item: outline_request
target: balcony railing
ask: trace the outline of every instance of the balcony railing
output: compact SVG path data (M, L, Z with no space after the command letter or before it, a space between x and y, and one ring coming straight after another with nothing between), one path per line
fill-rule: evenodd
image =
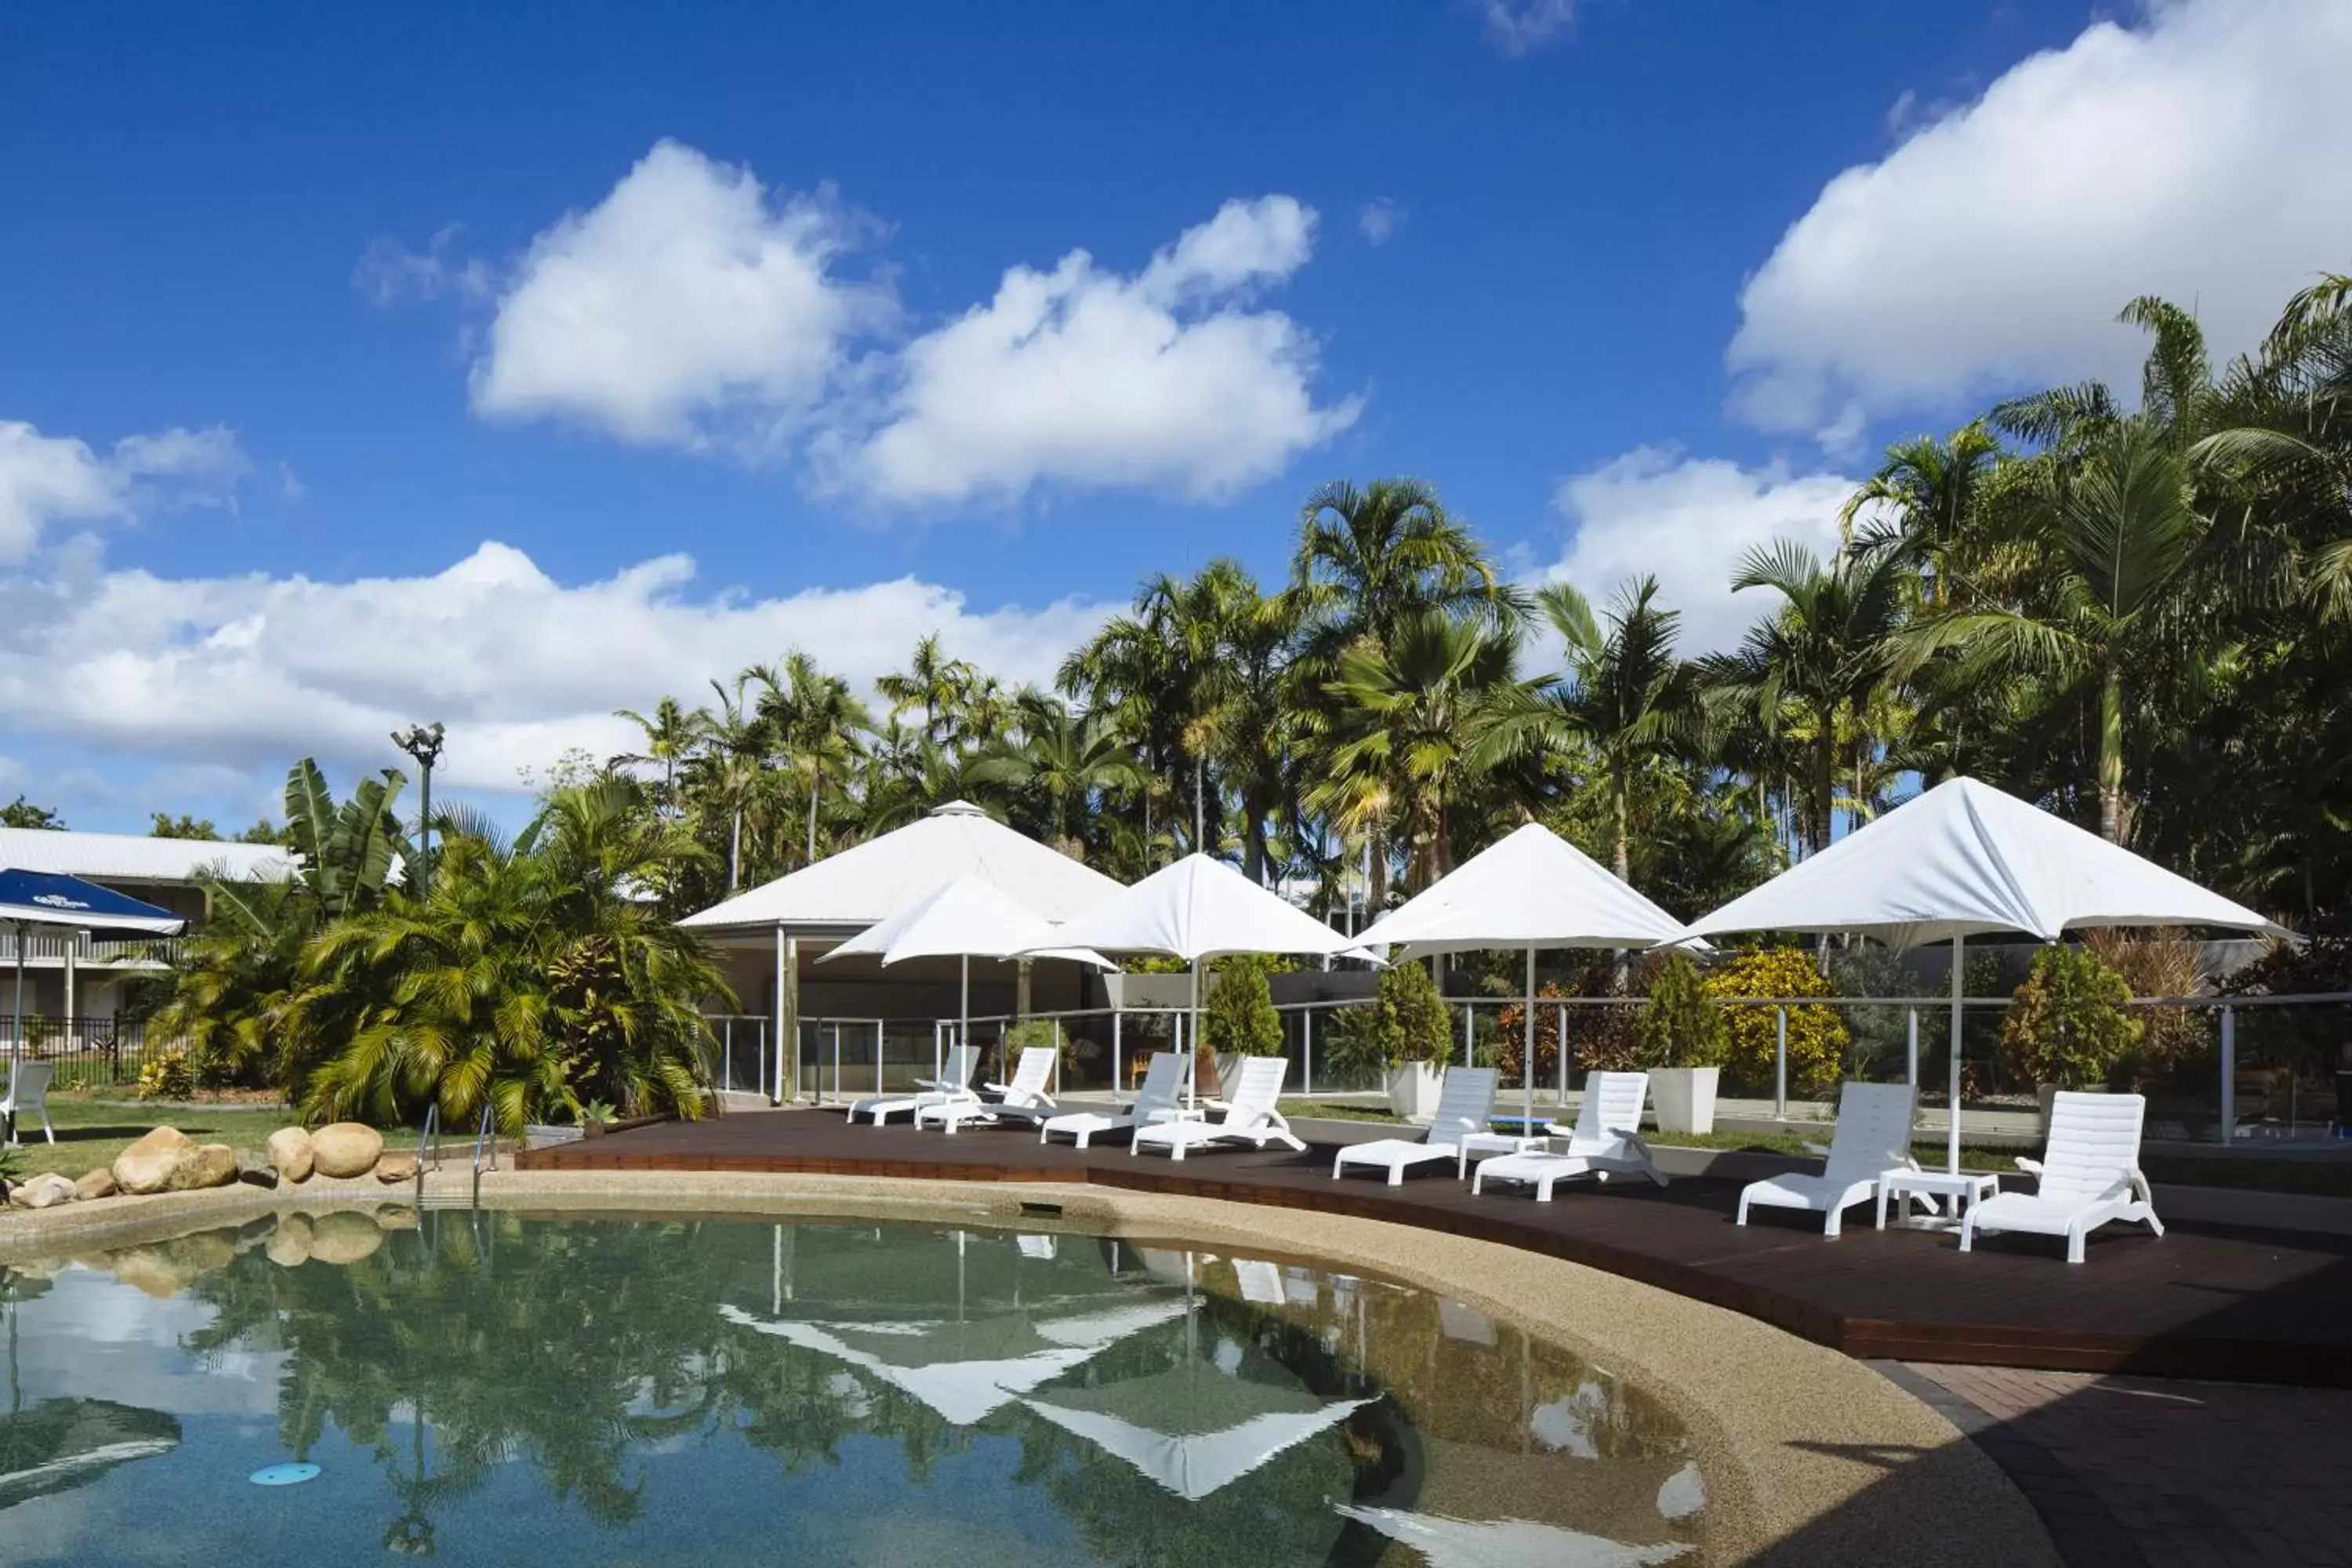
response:
M69 949L77 964L105 965L165 964L175 959L180 950L179 939L157 938L129 942L94 941L87 933L71 931L38 932L29 932L22 939L24 958L28 964L61 966ZM0 930L0 966L11 966L17 961L19 939L16 930Z

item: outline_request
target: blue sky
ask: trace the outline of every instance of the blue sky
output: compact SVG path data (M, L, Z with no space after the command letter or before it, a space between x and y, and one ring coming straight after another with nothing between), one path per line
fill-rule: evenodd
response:
M454 782L493 794L570 745L615 749L610 713L798 647L867 679L926 630L1013 678L1034 678L1144 574L1230 554L1276 576L1300 497L1334 476L1424 475L1522 572L1604 591L1632 569L1659 570L1704 646L1753 613L1720 585L1742 549L1780 533L1826 539L1837 500L1887 438L1952 424L1993 393L2133 365L2115 308L2150 289L2196 304L2224 349L2249 343L2293 287L2352 261L2352 177L2326 155L2329 86L2352 61L2352 7L2182 0L2100 19L2069 5L1665 5L1625 0L1445 0L1379 7L515 7L422 16L331 8L13 7L0 28L0 799L23 790L87 827L134 826L156 807L249 819L303 751L348 770L394 761L375 739L406 719L445 719Z

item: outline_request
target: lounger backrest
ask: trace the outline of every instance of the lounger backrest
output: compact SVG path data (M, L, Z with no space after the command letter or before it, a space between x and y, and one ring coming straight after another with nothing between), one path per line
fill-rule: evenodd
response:
M55 1069L54 1064L18 1061L11 1074L7 1098L13 1105L36 1106L43 1103Z
M1602 1143L1611 1141L1617 1132L1637 1131L1646 1100L1647 1076L1645 1072L1596 1072L1588 1073L1573 1139L1577 1142Z
M959 1045L949 1048L943 1059L942 1081L956 1088L968 1086L975 1073L982 1052L981 1047Z
M1843 1086L1835 1127L1825 1168L1827 1176L1851 1181L1866 1180L1906 1164L1909 1158L1916 1091L1909 1085L1848 1082Z
M1499 1077L1496 1068L1451 1067L1444 1073L1434 1121L1423 1138L1426 1142L1451 1143L1466 1132L1486 1131L1491 1117Z
M1265 1120L1275 1109L1289 1066L1286 1058L1278 1057L1249 1057L1242 1060L1232 1092L1223 1097L1230 1108L1223 1120L1223 1125L1234 1128L1247 1128Z
M1026 1047L1022 1050L1013 1077L1007 1085L1007 1101L1015 1105L1034 1103L1044 1096L1050 1080L1057 1053L1053 1047Z
M1139 1122L1150 1112L1175 1110L1181 1100L1182 1085L1182 1058L1173 1052L1160 1052L1150 1056L1145 1079L1138 1091L1134 1110Z
M2042 1196L2090 1201L2110 1192L2136 1168L2146 1103L2140 1095L2060 1092L2054 1096L2048 1140L2038 1189Z

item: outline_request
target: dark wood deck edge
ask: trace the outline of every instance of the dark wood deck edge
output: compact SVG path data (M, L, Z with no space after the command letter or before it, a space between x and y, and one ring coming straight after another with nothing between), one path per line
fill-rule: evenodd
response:
M1139 1162L1119 1152L1074 1165L992 1161L950 1162L852 1158L835 1154L668 1155L590 1150L577 1144L520 1154L515 1168L524 1171L668 1172L797 1174L979 1183L1084 1184L1118 1190L1281 1207L1428 1228L1559 1258L1747 1316L1858 1359L1928 1362L2326 1386L2352 1386L2352 1350L2334 1346L2200 1336L2131 1336L2001 1325L1930 1324L1848 1317L1775 1290L1591 1237L1553 1232L1513 1218L1510 1205L1497 1204L1492 1215L1432 1211L1375 1183L1352 1181L1312 1188L1255 1182L1244 1175L1169 1161Z

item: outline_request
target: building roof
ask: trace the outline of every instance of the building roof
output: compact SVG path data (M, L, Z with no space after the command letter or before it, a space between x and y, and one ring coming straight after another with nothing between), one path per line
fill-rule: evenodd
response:
M982 877L1045 920L1062 921L1122 891L1119 882L997 822L975 805L959 800L937 808L914 823L738 895L679 922L703 931L807 930L839 932L862 930L897 914L961 876Z
M279 880L294 876L298 862L290 852L275 846L60 830L0 827L0 868L72 875L100 883L192 884L200 871L221 867L235 879Z

